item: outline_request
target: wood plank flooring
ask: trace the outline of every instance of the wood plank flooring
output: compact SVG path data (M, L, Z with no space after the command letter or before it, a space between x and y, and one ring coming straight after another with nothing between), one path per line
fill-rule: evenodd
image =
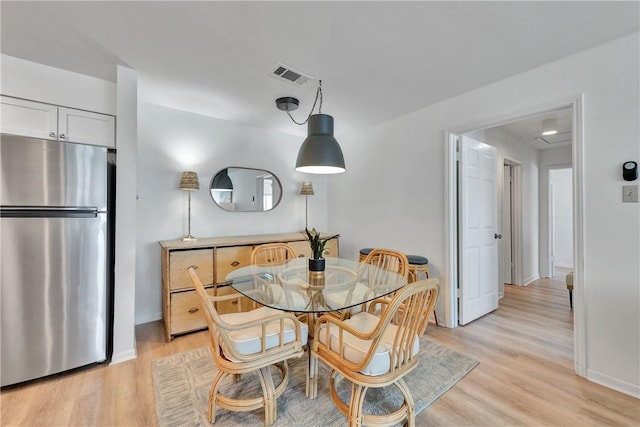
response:
M585 380L573 373L573 345L572 316L564 283L559 280L542 279L526 287L507 286L498 310L466 326L454 329L440 328L431 325L427 332L431 339L472 357L481 362L475 369L417 417L417 425L448 426L538 426L542 425L557 426L640 426L640 401ZM156 422L150 363L156 358L206 345L206 332L193 333L165 343L162 325L159 321L136 327L138 359L116 365L90 368L2 391L0 398L0 426L154 426Z

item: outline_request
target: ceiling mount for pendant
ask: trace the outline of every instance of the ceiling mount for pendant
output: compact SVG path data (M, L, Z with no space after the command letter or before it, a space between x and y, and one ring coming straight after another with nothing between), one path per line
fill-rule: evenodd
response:
M277 99L276 100L276 105L279 110L284 111L294 111L298 108L299 104L299 100L297 98L291 97L282 97Z

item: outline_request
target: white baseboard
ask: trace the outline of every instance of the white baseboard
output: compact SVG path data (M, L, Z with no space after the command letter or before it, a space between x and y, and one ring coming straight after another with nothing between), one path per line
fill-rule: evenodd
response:
M618 379L609 376L587 368L587 373L586 378L590 381L631 396L640 399L640 384L634 384Z
M130 360L135 359L137 356L135 348L121 353L112 355L110 365L121 363Z
M539 274L537 274L530 276L531 277L525 279L524 282L523 286L526 286L539 279L541 279L540 278Z
M135 323L136 327L138 325L147 323L162 319L162 312L156 312L158 313L151 314L144 316L136 317L135 319Z

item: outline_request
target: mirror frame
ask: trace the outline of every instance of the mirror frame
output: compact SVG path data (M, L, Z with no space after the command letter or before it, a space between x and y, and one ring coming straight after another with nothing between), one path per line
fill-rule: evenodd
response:
M214 203L220 208L225 211L230 212L268 212L273 210L279 205L282 200L283 194L283 189L282 184L279 178L272 172L268 170L264 169L255 168L238 166L228 166L221 169L214 174L213 175L209 183L209 193ZM231 210L226 208L219 203L214 196L212 187L214 181L218 175L224 171L228 171L228 169L235 169L264 172L264 174L268 174L272 177L279 187L280 191L279 198L275 200L271 209L265 210Z

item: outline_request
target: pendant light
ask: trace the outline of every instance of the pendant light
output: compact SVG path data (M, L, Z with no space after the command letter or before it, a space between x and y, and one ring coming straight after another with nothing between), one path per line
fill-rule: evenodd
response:
M299 150L295 168L298 172L317 174L332 174L344 172L346 168L341 148L333 135L334 128L332 116L321 113L322 103L322 82L320 80L315 99L310 114L304 122L298 122L292 117L290 112L298 109L299 101L294 97L285 97L276 99L276 108L287 112L292 121L298 125L308 124L308 135ZM318 98L320 99L318 114L313 114Z

